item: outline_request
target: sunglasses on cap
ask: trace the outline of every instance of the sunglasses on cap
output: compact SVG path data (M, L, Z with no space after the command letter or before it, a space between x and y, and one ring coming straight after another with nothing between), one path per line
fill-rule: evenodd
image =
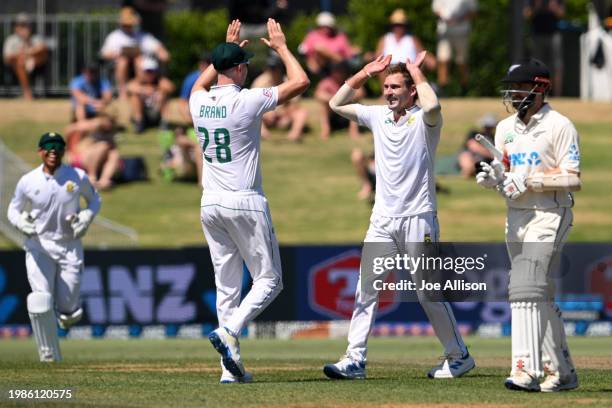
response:
M42 145L41 148L42 149L48 152L52 150L54 150L57 152L62 152L66 149L65 148L64 144L56 142L50 142Z

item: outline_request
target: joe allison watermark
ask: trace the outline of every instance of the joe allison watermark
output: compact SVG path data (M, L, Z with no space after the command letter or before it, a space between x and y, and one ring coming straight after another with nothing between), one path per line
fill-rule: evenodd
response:
M388 290L393 291L444 291L448 290L455 291L487 291L487 282L471 282L461 279L451 280L447 280L443 282L430 282L422 280L416 283L411 280L404 279L397 281L388 282L381 279L376 279L373 283L373 288L378 291Z
M405 253L395 253L382 256L380 251L376 252L370 249L368 266L369 270L364 271L369 276L365 279L369 284L370 288L380 293L389 292L402 293L404 300L411 301L414 294L418 292L432 299L440 298L457 300L484 296L488 289L488 285L485 275L487 255L483 254L472 256L458 256L458 254L440 254L440 252L425 251L415 256Z

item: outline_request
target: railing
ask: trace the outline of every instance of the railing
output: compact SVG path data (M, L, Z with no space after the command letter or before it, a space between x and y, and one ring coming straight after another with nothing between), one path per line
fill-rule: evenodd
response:
M42 24L44 28L44 33L39 29L34 32L43 36L49 49L49 58L45 67L33 83L33 92L38 95L69 95L69 84L72 78L78 74L80 69L85 63L96 60L99 56L99 51L107 34L117 27L117 16L110 15L55 14L57 15L45 15ZM10 68L2 63L0 67L0 95L16 95L21 93L17 80ZM5 39L12 34L15 15L0 15L0 41L3 45ZM109 67L102 67L103 74L108 74Z

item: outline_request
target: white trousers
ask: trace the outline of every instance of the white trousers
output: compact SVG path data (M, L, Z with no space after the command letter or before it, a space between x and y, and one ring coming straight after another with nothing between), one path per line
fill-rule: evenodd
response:
M216 303L219 326L228 328L232 333L239 334L245 326L267 307L282 289L282 271L278 244L273 228L268 203L265 197L258 193L232 193L214 194L208 193L203 195L201 209L201 221L210 252L214 268L217 293ZM241 293L244 261L253 280L253 284L247 296L241 301Z
M549 372L558 372L563 377L574 371L574 367L567 342L561 313L554 301L555 288L554 281L548 276L552 272L551 264L561 252L572 226L573 216L571 208L557 208L542 210L508 208L506 227L506 237L508 252L514 268L515 261L525 257L530 258L535 252L537 258L543 260L544 264L541 268L536 269L536 273L545 275L536 277L535 281L544 283L544 298L538 304L540 325L533 335L528 338L525 337L525 321L516 321L518 315L513 314L512 323L512 374L518 368L522 368L521 357L525 354L525 350L534 350L529 369L535 367L534 371L539 375L542 367ZM513 282L511 278L511 290Z
M436 214L430 212L414 216L398 218L391 218L373 214L370 220L370 225L365 238L365 246L369 243L391 243L398 254L406 251L406 243L421 243L428 239L435 243L439 238L439 231ZM373 326L378 305L378 292L374 291L366 293L362 292L362 288L372 288L369 284L362 285L361 279L364 273L361 273L355 297L355 304L349 330L347 354L354 359L365 361L367 356L367 340ZM464 355L467 350L457 326L451 306L446 302L430 302L423 296L419 296L419 300L438 338L447 354L458 355Z
M33 292L47 292L53 297L58 313L68 314L72 313L80 307L80 282L84 263L83 248L80 240L60 241L48 240L34 236L26 241L24 245L26 252L26 267L29 284Z

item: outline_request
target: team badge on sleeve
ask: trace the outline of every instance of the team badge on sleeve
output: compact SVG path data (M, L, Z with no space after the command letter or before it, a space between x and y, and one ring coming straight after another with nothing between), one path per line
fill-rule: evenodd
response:
M70 181L66 183L66 188L67 192L72 193L74 191L75 185L76 184L71 181Z
M269 98L271 98L273 93L271 88L264 88L263 91L263 95Z

